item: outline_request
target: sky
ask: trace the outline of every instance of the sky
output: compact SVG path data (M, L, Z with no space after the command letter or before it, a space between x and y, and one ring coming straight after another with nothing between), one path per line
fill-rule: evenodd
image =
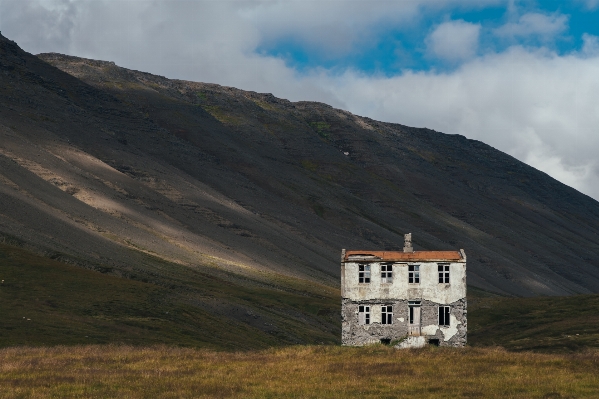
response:
M0 32L30 53L55 52L89 58L114 61L117 65L174 78L214 83L267 93L294 101L305 100L319 101L374 119L430 129L480 140L599 200L599 4L599 0L530 1L524 0L236 0L0 0Z

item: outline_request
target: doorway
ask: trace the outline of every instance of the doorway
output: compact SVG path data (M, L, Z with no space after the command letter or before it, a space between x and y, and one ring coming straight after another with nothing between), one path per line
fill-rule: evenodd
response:
M408 301L409 311L409 318L408 335L413 336L421 336L421 301Z

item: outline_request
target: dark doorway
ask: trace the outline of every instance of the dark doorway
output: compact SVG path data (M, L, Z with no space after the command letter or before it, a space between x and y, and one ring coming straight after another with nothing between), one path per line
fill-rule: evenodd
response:
M390 345L391 341L391 339L387 338L382 338L384 339L380 339L380 343L384 345Z
M429 339L428 342L429 345L437 346L437 348L440 344L440 340L438 339Z

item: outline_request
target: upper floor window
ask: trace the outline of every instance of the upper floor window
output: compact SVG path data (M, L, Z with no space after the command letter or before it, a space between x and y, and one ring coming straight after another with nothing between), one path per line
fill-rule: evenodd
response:
M381 268L381 282L384 283L392 283L393 281L393 276L392 265L388 264L389 265L382 265Z
M440 306L439 309L439 325L442 326L450 326L450 307L448 306Z
M370 283L371 271L371 266L369 265L359 265L359 283Z
M358 316L360 325L369 324L370 324L370 306L359 306L359 311Z
M382 306L381 315L382 315L381 322L383 324L392 324L393 316L393 310L391 305L385 305L387 306Z
M419 265L410 265L408 266L409 276L409 283L419 284L420 280L420 272Z
M438 267L438 282L440 283L444 283L448 284L449 282L449 265L445 264L439 264Z

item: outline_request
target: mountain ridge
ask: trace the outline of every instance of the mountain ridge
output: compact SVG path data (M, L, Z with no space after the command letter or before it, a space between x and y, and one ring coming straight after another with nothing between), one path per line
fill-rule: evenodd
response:
M236 273L272 272L337 286L339 249L401 249L403 233L412 232L416 249L440 250L465 248L469 263L469 285L509 295L550 295L599 292L599 203L484 143L453 135L372 120L317 102L292 102L272 96L211 84L177 80L125 69L110 63L51 53L32 56L2 37L0 56L5 81L0 91L2 187L5 199L29 200L36 213L30 220L17 220L5 211L0 219L0 232L39 247L43 243L66 257L78 257L120 273L135 266L136 273L165 273L155 258L201 268L212 262ZM40 217L54 219L61 215L60 227L39 226ZM26 213L23 205L15 206L12 213ZM69 230L85 236L84 240L69 234ZM64 236L49 233L64 230ZM54 211L43 210L51 203Z

